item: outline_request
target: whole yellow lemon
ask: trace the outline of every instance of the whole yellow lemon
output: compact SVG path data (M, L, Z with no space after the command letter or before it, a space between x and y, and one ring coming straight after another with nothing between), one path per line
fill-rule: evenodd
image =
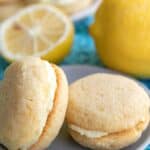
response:
M141 77L150 77L150 0L103 0L103 1L98 10L95 17L95 23L91 27L91 32L95 40L98 52L102 61L103 61L105 65L114 69L121 71Z

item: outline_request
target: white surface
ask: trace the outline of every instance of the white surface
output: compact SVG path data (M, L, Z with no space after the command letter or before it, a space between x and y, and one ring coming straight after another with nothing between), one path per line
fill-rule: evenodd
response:
M102 0L93 0L93 4L92 4L88 7L87 8L76 13L71 16L71 19L74 21L78 21L82 19L87 17L88 16L93 15L96 11Z
M99 72L116 73L116 72L109 70L97 67L85 66L65 66L63 67L62 67L67 75L67 77L69 81L69 83L71 83L76 80L87 75ZM48 149L49 150L87 150L87 148L84 148L82 147L78 144L74 142L68 134L67 131L66 125L65 124L59 135L53 143ZM150 126L144 133L140 140L135 144L123 150L144 150L149 143L150 145ZM147 88L146 90L148 91Z

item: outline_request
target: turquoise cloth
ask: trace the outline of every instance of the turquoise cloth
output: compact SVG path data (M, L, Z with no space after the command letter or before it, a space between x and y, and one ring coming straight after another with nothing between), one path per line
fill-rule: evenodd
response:
M93 19L92 17L89 17L85 19L75 23L75 27L76 33L75 37L74 42L71 53L70 54L61 64L65 65L76 64L88 64L92 65L103 66L104 67L102 63L98 58L96 52L96 50L93 39L91 37L89 34L88 29L89 25L92 23ZM2 58L0 58L0 79L4 78L3 77L3 74L5 69L8 65L8 63ZM139 80L141 81L148 87L150 88L150 80ZM150 145L145 149L146 150L150 150Z
M64 60L63 64L84 64L97 65L101 65L101 64L96 53L96 50L93 39L92 38L89 34L88 29L89 26L93 21L92 17L90 17L76 23L75 24L75 31L76 33L73 46L70 55Z

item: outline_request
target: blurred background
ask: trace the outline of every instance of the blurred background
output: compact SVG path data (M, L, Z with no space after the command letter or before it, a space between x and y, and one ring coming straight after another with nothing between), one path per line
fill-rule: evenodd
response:
M93 0L91 3L89 0L89 3L86 7L80 8L71 12L67 12L67 14L73 23L75 32L74 40L72 45L71 48L70 53L59 62L57 62L61 65L73 65L78 64L97 65L97 66L101 65L100 61L96 53L96 50L94 42L92 38L89 33L89 27L94 21L94 15L100 4L100 0ZM2 24L4 22L8 19L14 15L21 10L34 4L41 4L41 1L35 0L31 1L23 0L0 0L0 11L1 9L0 20ZM1 56L0 59L0 77L2 80L4 70L9 64L9 62ZM50 2L49 0L49 4L54 5L54 4L51 0Z
M73 25L74 31L73 39L73 43L70 42L70 48L68 45L68 52L63 55L57 58L57 62L52 58L56 56L50 54L48 58L43 57L51 62L53 62L62 65L90 65L102 67L107 67L114 70L125 73L137 78L150 88L150 67L150 46L149 42L150 36L150 29L148 28L150 21L146 19L149 17L150 13L148 9L145 6L149 4L148 0L144 3L139 3L139 0L132 2L128 0L126 2L117 0L107 1L103 2L100 0L85 0L81 1L77 0L0 0L0 19L2 28L1 29L1 37L5 36L3 30L9 30L4 27L9 24L6 22L15 23L10 19L14 16L21 13L21 11L33 5L50 5L58 8L60 12L67 16L71 21ZM5 53L6 49L3 45L9 42L5 38L1 38L0 43L2 50L0 60L0 78L2 79L5 68L13 61L17 58L14 57L10 62ZM62 50L60 48L55 55L58 55L64 51L58 52ZM7 50L11 51L10 44L9 45ZM137 7L142 6L144 7Z

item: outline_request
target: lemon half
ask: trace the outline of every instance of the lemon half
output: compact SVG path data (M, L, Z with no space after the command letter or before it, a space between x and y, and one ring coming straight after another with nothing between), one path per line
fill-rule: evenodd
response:
M1 55L5 58L10 61L18 60L21 59L26 56L34 56L43 58L52 62L57 62L63 59L69 52L73 41L73 37L74 33L73 25L69 19L61 12L57 9L49 5L40 4L36 5L30 6L17 13L16 15L10 18L3 23L1 27L0 37L1 49Z

